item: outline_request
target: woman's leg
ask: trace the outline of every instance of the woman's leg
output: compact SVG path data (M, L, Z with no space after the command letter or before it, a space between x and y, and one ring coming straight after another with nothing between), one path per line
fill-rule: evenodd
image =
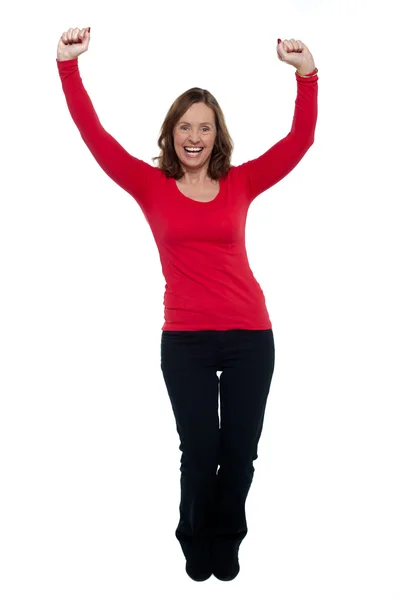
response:
M275 352L273 331L269 330L231 330L223 333L223 345L220 352L219 365L222 372L220 379L220 408L221 416L219 469L217 480L215 503L215 536L213 544L214 561L217 569L222 572L231 569L236 570L239 545L248 532L245 511L245 503L252 481L254 472L253 461L258 457L257 448L262 430L267 399L274 370Z
M206 331L194 332L163 332L161 344L161 367L176 421L177 431L180 438L181 462L181 485L180 518L175 534L180 543L188 564L194 565L199 573L208 571L211 575L211 547L212 523L219 445L219 421L218 406L219 380L216 372L217 342L216 332Z

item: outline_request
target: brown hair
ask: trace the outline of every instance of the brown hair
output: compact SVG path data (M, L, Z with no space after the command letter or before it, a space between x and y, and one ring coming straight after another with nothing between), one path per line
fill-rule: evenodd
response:
M161 129L161 134L158 140L158 145L161 150L160 156L151 158L153 161L158 160L159 162L158 167L164 172L167 177L172 177L179 180L184 174L180 161L174 148L173 137L173 131L176 124L182 116L189 108L193 103L203 102L213 110L215 116L216 132L215 142L208 168L208 177L214 180L224 177L229 171L232 165L230 161L234 146L233 141L229 134L224 118L223 113L216 99L208 90L196 87L194 87L181 94L172 104L166 116Z

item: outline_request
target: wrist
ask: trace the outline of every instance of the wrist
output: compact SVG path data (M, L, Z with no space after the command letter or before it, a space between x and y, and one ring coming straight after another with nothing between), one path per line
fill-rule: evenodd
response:
M73 60L74 57L71 57L67 55L63 54L57 54L57 61L61 62L69 60Z
M310 63L306 63L308 64L304 65L299 69L297 69L297 71L298 75L303 76L304 76L308 75L314 71L316 67L315 66L314 62Z

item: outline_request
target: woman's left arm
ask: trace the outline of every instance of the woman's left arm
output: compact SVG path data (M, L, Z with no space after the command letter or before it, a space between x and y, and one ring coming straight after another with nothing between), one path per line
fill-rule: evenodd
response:
M318 111L317 101L318 95L318 77L317 72L309 77L315 70L314 60L310 52L302 42L293 40L279 41L277 52L279 59L286 63L296 67L297 92L294 115L291 128L289 134L267 150L264 154L237 167L237 174L246 179L249 196L249 202L284 178L300 161L314 142L314 138Z

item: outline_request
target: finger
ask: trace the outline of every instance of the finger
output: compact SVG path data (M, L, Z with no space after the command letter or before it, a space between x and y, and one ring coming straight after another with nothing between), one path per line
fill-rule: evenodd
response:
M287 43L287 40L285 40L279 45L278 50L279 58L283 61L287 60L288 54L292 51Z
M284 42L282 40L282 42L278 44L277 49L277 53L280 60L283 60L286 53L283 46Z
M300 52L302 51L301 44L299 40L295 40L293 39L291 40L290 40L292 44L293 52Z
M75 28L74 27L73 34L72 38L75 43L77 43L79 38L80 30L79 28Z
M300 52L302 52L304 48L304 44L300 41L302 40L296 40L297 47L297 51Z
M283 43L283 49L288 52L292 52L293 50L292 42L289 40L284 40Z
M69 30L68 37L69 43L72 44L75 42L75 39L74 39L76 28L72 28Z

